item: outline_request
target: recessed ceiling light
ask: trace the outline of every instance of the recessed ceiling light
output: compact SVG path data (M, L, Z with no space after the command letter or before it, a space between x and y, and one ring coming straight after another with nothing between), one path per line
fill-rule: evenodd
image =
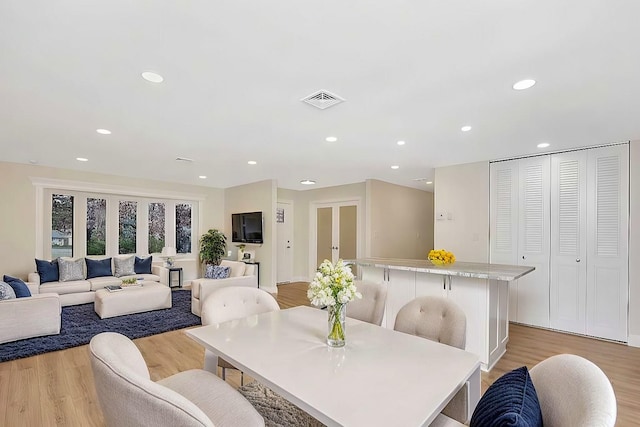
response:
M398 169L399 169L399 166L398 165L394 165L390 167L392 168L390 169L395 169L393 170Z
M429 185L434 183L431 181L427 181L426 180L425 184Z
M516 90L524 90L530 88L536 84L536 81L532 79L526 79L517 82L513 85L513 89Z
M338 138L333 136L330 136L324 139L328 142L335 142L339 139Z
M397 141L397 145L402 146L403 144L404 146L406 142L401 140L399 141Z
M461 131L463 132L467 132L471 130L472 128L472 127L468 125L464 125L466 126L461 127Z
M256 161L252 160L251 160L247 162L249 165L256 165L257 163Z
M148 71L141 73L141 75L145 80L155 83L160 83L164 80L162 76L156 73Z
M199 178L201 179L205 179L208 177L204 175L200 175Z
M548 143L541 143L537 144L537 147L540 148L546 148L550 146L550 144Z
M307 179L300 181L301 184L306 185L313 185L317 182L316 181Z
M37 164L38 162L37 160L33 159L29 160L29 163L32 164Z
M87 162L88 160L87 158L77 157L76 160L82 162Z
M96 129L96 132L103 135L110 135L112 132L106 129Z

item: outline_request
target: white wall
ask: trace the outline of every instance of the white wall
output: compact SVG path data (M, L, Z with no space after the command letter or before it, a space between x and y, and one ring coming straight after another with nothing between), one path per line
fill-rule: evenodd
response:
M374 257L410 259L426 259L429 252L433 247L433 232L434 228L433 211L433 193L372 179L366 181L367 187L367 207L368 231L370 246L369 256Z
M438 249L445 249L454 253L457 260L468 262L489 262L489 162L478 162L474 163L438 168L435 171L434 211L436 216L434 223L434 247ZM444 213L445 219L437 219L438 213Z
M124 188L134 188L150 193L163 193L170 192L174 194L196 195L203 199L199 220L201 229L220 228L224 226L223 216L224 196L223 190L208 187L194 186L157 181L137 179L39 166L0 162L0 198L3 202L3 207L0 211L0 274L6 274L26 279L27 273L35 271L34 258L38 255L36 249L36 223L37 213L36 188L32 183L32 178L63 180L84 183L99 186L120 186ZM199 275L197 253L178 257L177 266L184 267L184 280L190 280ZM192 238L198 239L199 235Z

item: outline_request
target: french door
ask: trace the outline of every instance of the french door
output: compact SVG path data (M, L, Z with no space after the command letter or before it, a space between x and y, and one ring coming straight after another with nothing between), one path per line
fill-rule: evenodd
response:
M359 203L352 201L312 204L311 214L313 235L310 251L310 264L314 271L325 259L335 262L339 259L354 259L358 257L359 223L358 218L360 214Z

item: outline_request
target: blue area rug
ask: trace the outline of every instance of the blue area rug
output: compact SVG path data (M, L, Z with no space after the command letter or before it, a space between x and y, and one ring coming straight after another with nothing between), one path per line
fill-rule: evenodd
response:
M109 331L121 333L132 339L148 336L201 324L200 318L191 313L191 292L187 290L177 290L172 292L172 308L102 319L94 312L94 303L63 307L61 321L61 334L33 338L12 342L0 344L0 362L16 359L87 344L93 336L99 333Z

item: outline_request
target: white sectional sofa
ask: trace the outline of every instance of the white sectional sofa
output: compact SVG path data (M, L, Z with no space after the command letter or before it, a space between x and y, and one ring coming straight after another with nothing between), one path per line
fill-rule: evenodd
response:
M152 265L152 274L138 274L118 277L112 276L106 276L87 279L62 282L60 281L41 283L39 273L29 273L27 285L31 291L32 295L54 293L59 295L61 306L67 306L94 302L96 291L104 288L109 285L120 285L123 279L132 278L141 278L146 281L160 282L160 274L161 265ZM114 270L112 265L112 272Z
M230 277L223 279L212 279L204 278L196 279L191 281L192 298L191 310L194 315L201 316L201 305L207 297L216 290L225 287L235 286L246 287L258 287L258 281L256 267L255 265L236 261L224 260L219 264L224 267L230 267Z
M61 323L61 307L60 300L57 294L49 294L33 295L30 297L16 298L0 301L0 344L13 341L35 337L58 334L60 333ZM29 286L30 290L34 290L33 286Z

